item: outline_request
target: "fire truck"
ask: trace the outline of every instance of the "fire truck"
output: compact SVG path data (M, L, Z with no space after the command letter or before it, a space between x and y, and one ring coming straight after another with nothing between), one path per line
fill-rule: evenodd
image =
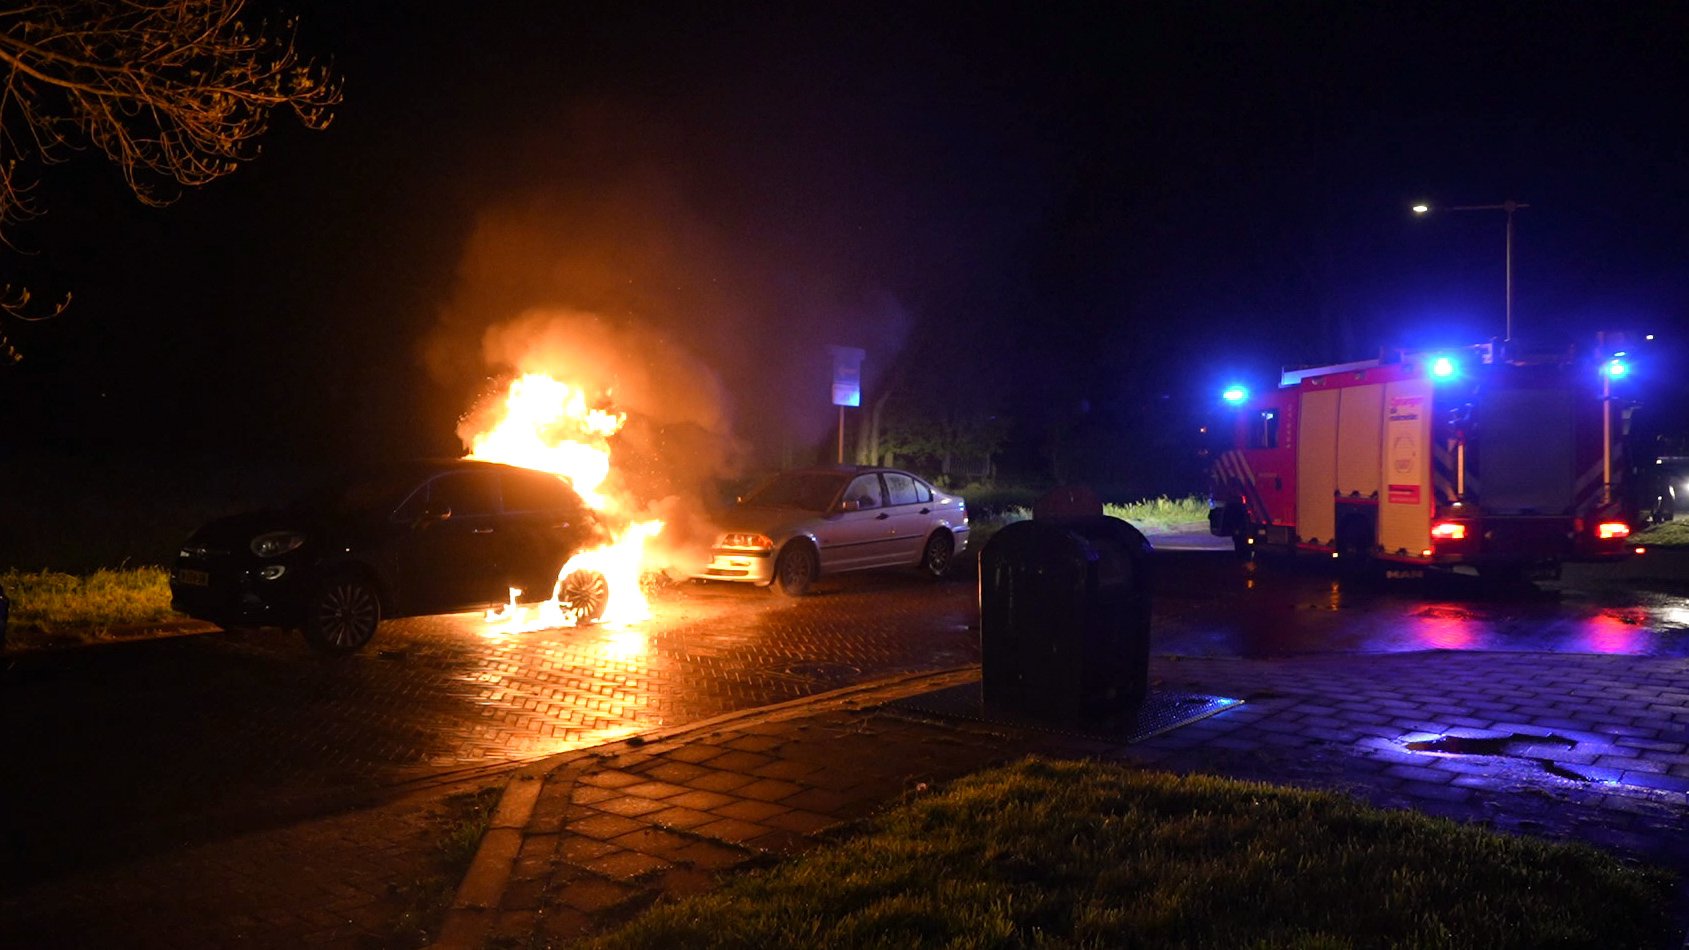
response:
M1232 539L1241 554L1270 550L1337 558L1353 569L1413 570L1430 568L1508 577L1557 576L1562 561L1622 559L1633 551L1629 537L1637 515L1626 485L1625 433L1630 410L1620 391L1628 368L1622 353L1516 353L1510 344L1490 343L1451 351L1399 353L1370 360L1284 371L1277 390L1252 399L1238 388L1226 393L1236 412L1230 445L1214 457L1209 531Z

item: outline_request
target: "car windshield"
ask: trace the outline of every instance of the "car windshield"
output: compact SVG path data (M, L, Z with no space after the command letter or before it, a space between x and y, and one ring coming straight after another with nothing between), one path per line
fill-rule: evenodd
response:
M825 472L789 472L777 476L765 483L744 499L746 505L761 507L792 508L820 512L826 511L838 494L847 478L846 474Z

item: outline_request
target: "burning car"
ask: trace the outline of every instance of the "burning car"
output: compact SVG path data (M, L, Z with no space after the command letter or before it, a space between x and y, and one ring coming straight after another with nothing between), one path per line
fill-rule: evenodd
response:
M521 592L534 601L553 596L571 622L586 622L602 615L610 593L603 574L584 568L560 577L560 570L580 550L603 541L605 533L594 515L566 480L545 472L475 460L437 460L395 464L326 486L281 509L252 512L214 520L194 532L181 548L169 578L175 610L225 626L300 626L311 645L330 654L350 653L368 643L383 618L450 612L499 604Z
M871 467L828 467L785 471L773 477L743 498L726 519L726 531L718 536L709 562L694 578L766 585L792 597L804 594L817 576L863 569L910 566L937 578L947 572L957 554L966 550L969 526L964 500L935 490L930 484L906 471Z

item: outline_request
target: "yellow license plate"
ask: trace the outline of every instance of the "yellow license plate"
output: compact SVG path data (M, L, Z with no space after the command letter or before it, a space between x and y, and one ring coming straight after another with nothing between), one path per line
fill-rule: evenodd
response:
M208 572L192 569L178 569L175 573L175 579L182 585L205 587L209 585L210 578Z

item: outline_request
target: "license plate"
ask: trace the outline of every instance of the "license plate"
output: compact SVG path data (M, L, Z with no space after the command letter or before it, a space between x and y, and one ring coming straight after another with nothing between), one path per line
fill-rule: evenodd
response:
M175 579L182 585L204 587L209 586L210 581L209 574L204 571L192 569L178 569L175 573Z

